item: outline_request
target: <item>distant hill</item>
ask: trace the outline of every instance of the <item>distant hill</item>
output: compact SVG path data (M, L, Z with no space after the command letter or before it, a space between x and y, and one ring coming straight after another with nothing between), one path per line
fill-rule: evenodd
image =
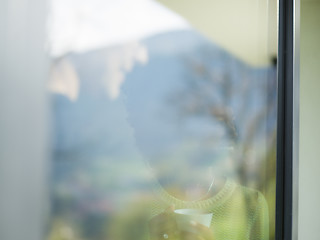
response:
M253 145L272 133L276 126L275 103L276 95L275 91L276 87L275 71L272 66L262 69L252 68L235 58L227 52L210 42L198 33L192 30L186 30L160 34L143 40L139 43L147 49L148 59L146 64L135 62L130 71L124 71L125 80L120 89L124 90L117 99L111 99L106 88L106 77L111 70L110 56L117 56L117 52L123 51L123 45L101 49L81 54L70 54L63 57L73 64L79 79L79 95L75 102L60 94L52 94L53 142L53 159L56 164L55 177L63 179L78 167L108 161L110 170L127 164L135 166L134 159L138 161L141 157L137 149L131 125L127 120L127 108L134 107L137 114L145 117L147 108L151 113L154 109L161 109L161 115L154 114L150 119L148 124L143 123L139 126L141 131L152 132L161 136L162 141L146 143L150 149L155 148L163 143L172 144L182 138L188 139L196 133L198 138L209 138L212 131L219 131L205 111L189 118L187 129L191 131L186 133L176 131L176 125L169 123L162 125L155 122L168 117L168 121L177 122L179 117L175 118L174 113L179 112L180 103L175 104L177 95L181 94L187 100L194 95L186 95L196 81L201 85L194 88L205 89L204 94L205 98L199 97L198 100L205 101L209 104L222 106L233 114L234 123L240 142L247 137L249 129L254 122L254 118L260 121L261 127L253 133L252 140ZM226 88L221 87L226 78L229 82L230 93L225 92ZM262 108L265 108L266 115L255 116ZM209 146L202 150L210 156ZM128 94L136 97L126 100ZM267 103L272 105L268 110ZM62 162L73 163L68 165ZM189 84L186 89L185 82ZM222 97L229 94L228 98Z

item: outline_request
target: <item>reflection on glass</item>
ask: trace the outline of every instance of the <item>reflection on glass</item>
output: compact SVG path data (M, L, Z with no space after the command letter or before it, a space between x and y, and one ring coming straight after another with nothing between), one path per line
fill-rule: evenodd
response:
M83 3L54 0L53 4L54 22L50 37L53 57L50 80L48 86L52 96L53 136L52 207L48 240L77 239L111 239L115 240L142 239L266 240L274 238L274 229L276 105L276 69L273 63L255 66L205 37L189 25L186 20L156 2L144 0L135 1L96 1ZM75 32L68 35L67 25ZM111 15L103 14L104 7ZM140 22L148 16L150 21ZM166 22L159 21L164 17Z

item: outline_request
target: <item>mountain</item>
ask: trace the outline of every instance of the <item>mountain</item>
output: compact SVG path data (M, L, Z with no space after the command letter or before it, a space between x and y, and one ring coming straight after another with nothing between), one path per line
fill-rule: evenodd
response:
M52 60L58 64L63 60L69 61L76 73L79 87L76 99L71 99L66 94L52 93L53 173L53 183L68 186L72 189L75 183L82 185L83 174L89 178L93 188L98 189L106 194L111 189L124 185L132 190L138 185L144 185L142 175L144 164L142 155L159 156L163 153L172 152L177 161L187 156L204 164L212 164L212 156L217 156L219 148L235 142L241 146L245 143L257 152L256 157L265 154L266 150L264 144L268 142L276 127L276 80L274 67L252 68L234 57L229 53L215 45L193 30L186 30L160 34L135 43L130 43L96 50L80 54L69 54L60 59ZM224 171L233 172L237 169L220 168Z

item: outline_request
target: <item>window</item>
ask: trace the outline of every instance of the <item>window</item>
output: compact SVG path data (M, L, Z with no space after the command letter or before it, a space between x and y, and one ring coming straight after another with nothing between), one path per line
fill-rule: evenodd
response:
M286 185L281 185L282 180L288 177L287 168L282 165L290 162L285 153L290 147L280 141L285 134L284 115L278 111L283 107L288 110L288 100L283 100L284 92L288 91L287 85L278 84L277 66L278 52L277 21L278 1L190 1L186 2L141 0L133 1L66 1L52 0L51 5L51 25L49 34L51 62L49 86L53 124L53 143L51 194L52 209L47 240L62 239L186 239L200 236L207 240L216 239L263 240L276 238L276 185L278 184L278 210L285 198ZM290 71L288 63L281 60L279 72ZM282 216L287 216L285 208ZM284 172L283 179L278 177Z

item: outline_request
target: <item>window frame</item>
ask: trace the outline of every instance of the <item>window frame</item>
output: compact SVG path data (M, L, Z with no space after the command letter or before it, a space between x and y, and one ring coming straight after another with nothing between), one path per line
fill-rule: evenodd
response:
M298 240L298 190L299 182L298 173L299 169L298 165L299 161L299 90L299 55L300 13L300 0L279 0L279 20L278 31L279 35L278 50L278 91L277 148L277 165L276 188L276 240Z

